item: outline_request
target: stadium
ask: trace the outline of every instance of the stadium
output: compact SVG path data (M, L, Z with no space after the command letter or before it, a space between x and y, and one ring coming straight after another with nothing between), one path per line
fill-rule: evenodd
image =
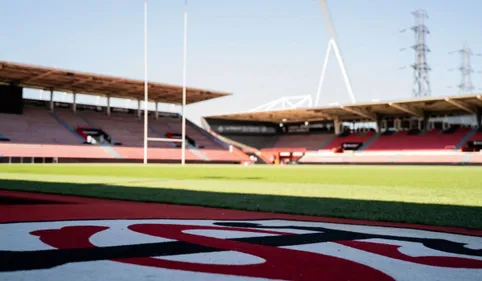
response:
M460 96L338 106L332 107L253 112L205 117L206 130L187 120L186 133L186 161L193 163L253 163L256 156L255 163L270 164L297 163L301 164L322 163L417 164L421 163L471 165L482 164L482 140L481 117L482 95ZM143 136L142 108L130 109L58 102L23 99L22 94L23 87L107 95L107 97L141 99L143 82L121 78L0 61L1 69L2 90L1 157L3 163L51 163L112 162L125 163L142 162L144 140ZM149 144L148 159L152 162L181 162L182 118L176 113L148 111L148 134L165 142ZM181 87L151 83L150 98L155 102L181 103L179 96ZM222 97L229 94L200 89L188 89L187 104ZM363 125L373 123L372 127Z
M147 78L147 38L144 42L145 80L56 67L0 60L0 242L0 280L279 280L482 280L482 137L482 91L433 97L423 95L401 100L356 103L324 0L321 5L330 36L327 55L334 48L352 104L304 105L305 97L282 98L250 111L203 115L199 124L185 116L191 105L208 103L237 94L219 90L186 86L187 1L185 7L183 85L161 83ZM422 86L426 61L413 68ZM161 109L162 104L180 105L181 113ZM106 105L79 101L81 96L92 100L105 99ZM72 94L72 101L56 99L54 93ZM328 58L326 58L316 99L318 101ZM119 101L135 101L133 107L119 106ZM47 98L32 97L31 91L47 94Z

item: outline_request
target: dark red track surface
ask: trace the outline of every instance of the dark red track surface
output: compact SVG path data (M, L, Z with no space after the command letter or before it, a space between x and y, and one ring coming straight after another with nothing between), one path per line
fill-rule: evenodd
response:
M284 219L323 222L377 226L399 227L455 233L482 236L482 230L478 230L399 223L367 221L322 217L246 211L190 206L110 200L70 196L36 193L9 191L0 190L0 197L21 198L40 201L60 202L57 204L0 205L0 223L38 221L75 220L100 219L99 214L102 214L102 219L153 219L157 218L170 219L274 219Z

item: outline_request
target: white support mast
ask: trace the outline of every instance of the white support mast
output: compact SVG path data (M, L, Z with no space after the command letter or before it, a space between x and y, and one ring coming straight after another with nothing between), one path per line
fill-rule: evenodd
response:
M329 36L329 41L327 50L323 66L319 84L318 89L315 100L314 106L317 107L321 93L329 57L332 47L334 52L341 70L346 87L352 103L356 103L356 99L346 70L342 56L337 43L335 33L328 10L326 3L326 0L320 0L321 8L326 25L328 30Z
M148 110L147 106L148 100L148 79L147 72L148 74L147 59L147 0L144 0L144 147L143 164L147 164L148 137L148 114L147 110Z
M319 99L322 89L327 66L332 45L332 40L330 39L328 43L327 50L325 55L325 59L323 65L317 92L314 105L315 107L318 105Z
M181 164L185 166L186 142L186 119L185 115L186 111L185 109L186 105L186 82L187 74L186 76L187 60L187 25L188 21L187 8L187 0L185 0L184 9L184 34L183 67L183 78L182 101L182 147Z

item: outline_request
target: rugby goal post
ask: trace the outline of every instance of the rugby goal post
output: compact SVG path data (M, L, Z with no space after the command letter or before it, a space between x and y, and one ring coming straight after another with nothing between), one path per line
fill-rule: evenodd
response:
M148 31L147 27L148 5L148 0L144 0L144 148L143 163L148 164L148 144L150 141L155 142L181 142L181 164L185 166L186 134L186 119L185 115L186 99L186 82L187 74L186 76L187 46L187 0L184 3L184 30L183 63L182 106L181 112L182 124L182 135L181 139L161 138L148 137L148 72L147 39Z

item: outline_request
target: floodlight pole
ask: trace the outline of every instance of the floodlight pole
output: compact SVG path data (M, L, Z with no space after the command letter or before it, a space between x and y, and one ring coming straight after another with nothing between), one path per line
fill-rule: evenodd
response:
M148 93L148 78L147 74L148 70L147 65L147 0L144 0L144 148L143 163L147 165L147 160L148 138L148 130L147 132L148 126L148 121L147 117L148 117L147 111Z
M187 62L186 64L187 58L187 25L188 21L187 10L187 0L185 0L184 11L184 40L183 63L183 72L182 107L182 141L181 164L185 166L186 134L186 119L185 115L186 97L186 74Z

